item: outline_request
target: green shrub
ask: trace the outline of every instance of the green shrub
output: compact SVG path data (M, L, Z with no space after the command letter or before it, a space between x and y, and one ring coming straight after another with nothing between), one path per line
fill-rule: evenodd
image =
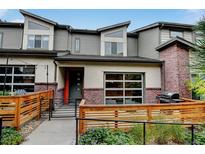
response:
M185 143L185 138L186 130L183 126L177 125L160 124L154 124L156 125L152 126L150 132L152 132L151 137L154 142L154 143L161 144L170 144L174 143L177 144L181 144Z
M194 136L194 140L195 144L200 145L205 145L205 128L202 126L197 126L194 131L195 131ZM187 130L186 137L186 144L191 144L191 128L188 132Z
M88 130L82 135L81 135L79 140L79 144L84 145L119 145L134 144L134 142L130 136L126 133L122 131L118 130L116 130L114 131L108 128L93 128Z
M137 144L143 144L143 125L141 124L135 124L128 132L133 139L136 145Z
M4 145L15 145L19 144L23 141L23 137L17 132L19 131L17 131L13 128L3 128L2 131L2 135L1 144Z

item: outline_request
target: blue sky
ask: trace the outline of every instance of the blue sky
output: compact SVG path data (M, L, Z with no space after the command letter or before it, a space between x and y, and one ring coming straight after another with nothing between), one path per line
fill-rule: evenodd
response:
M26 10L32 13L42 16L57 22L60 24L68 24L76 28L90 29L94 29L113 24L120 22L131 20L131 24L128 29L129 31L154 22L161 21L175 22L193 24L201 18L205 14L205 10L181 10L169 9L171 10L166 9L162 10L158 9L144 9L130 10L132 9L126 10L127 9L119 10L115 9L111 10L83 10L71 9L67 10L59 9L46 9L42 10L38 9L32 10ZM23 16L19 12L19 10L0 10L0 19L9 21L14 22L23 22Z

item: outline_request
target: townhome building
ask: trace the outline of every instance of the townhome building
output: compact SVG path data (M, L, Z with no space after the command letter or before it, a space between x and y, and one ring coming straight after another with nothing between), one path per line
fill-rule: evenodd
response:
M19 89L23 89L28 92L43 90L50 88L54 89L56 98L64 98L65 102L69 99L84 98L91 104L133 104L156 103L156 96L163 91L171 91L178 92L181 97L191 98L191 92L187 89L186 82L191 79L190 69L188 65L190 61L190 51L197 37L195 35L193 31L193 25L165 22L157 22L137 29L130 32L127 29L131 22L127 21L92 30L75 28L69 25L63 25L40 16L31 13L21 9L20 12L24 17L24 23L0 22L0 91L6 90L12 93Z

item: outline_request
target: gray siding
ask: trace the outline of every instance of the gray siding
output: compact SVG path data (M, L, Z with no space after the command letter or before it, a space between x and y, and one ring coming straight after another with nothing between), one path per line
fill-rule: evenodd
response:
M161 33L160 31L161 35L160 37L161 37L160 39L161 41L160 40L161 44L165 42L166 42L171 39L170 34L170 30L168 29L161 29ZM195 41L194 40L193 35L191 31L183 31L182 29L183 33L183 38L191 42Z
M142 57L152 58L155 59L159 59L159 52L154 49L159 45L159 28L154 28L152 29L148 29L150 30L143 31L139 33L138 44L138 55Z
M68 43L69 43L68 40L68 31L66 30L55 30L54 35L54 50L69 50Z
M23 33L23 29L17 28L0 28L0 32L3 33L2 48L18 49L20 49L22 47Z
M127 37L127 55L130 56L137 56L137 39L135 38Z
M72 40L72 44L71 49L72 47L71 53L75 54L88 55L100 55L100 36L98 35L93 35L77 34L72 34L71 36ZM80 39L80 51L79 53L75 53L75 40L76 38Z

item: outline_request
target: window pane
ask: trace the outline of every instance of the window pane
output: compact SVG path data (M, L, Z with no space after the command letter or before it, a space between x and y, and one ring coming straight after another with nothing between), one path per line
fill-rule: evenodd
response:
M170 34L171 32L171 37L177 37L175 36L183 37L183 32L177 31L171 31Z
M140 82L126 82L125 84L125 88L142 88L142 83Z
M106 104L123 104L123 99L121 98L107 98L106 100Z
M117 42L117 54L122 56L123 54L123 43L121 42Z
M29 35L28 38L28 43L27 47L30 48L34 48L35 40L35 36L33 35Z
M42 36L42 48L44 49L48 49L49 43L49 37L47 36Z
M0 48L2 48L3 40L2 42L3 38L3 33L0 33Z
M18 67L14 67L14 74L35 74L35 66L16 66Z
M142 104L142 98L126 98L125 100L125 104Z
M3 67L5 66L1 67L0 68L0 74L6 74L4 73L11 74L12 74L12 67ZM7 70L5 69L7 68Z
M123 80L123 74L106 74L106 80Z
M123 30L118 30L120 31L112 32L104 35L107 37L111 37L122 38L123 36Z
M75 39L75 51L78 52L80 51L80 39Z
M41 25L37 23L31 22L33 21L28 21L28 27L29 29L40 30L49 30L49 28L45 26Z
M33 92L34 90L34 86L26 85L14 85L13 89L14 87L14 91L19 90L25 90L27 92Z
M107 90L106 92L106 96L123 96L123 90Z
M141 80L142 75L140 74L125 74L125 80Z
M113 55L117 55L117 42L111 42L111 54Z
M5 88L6 93L7 92L11 92L11 86L10 85L6 85ZM0 96L1 94L2 93L4 89L4 85L0 85Z
M111 42L105 42L105 55L111 55Z
M6 76L6 82L5 83L12 83L12 76ZM0 83L3 83L4 84L5 76L0 76Z
M14 83L34 83L34 77L30 76L14 76Z
M41 48L41 36L40 35L36 35L35 38L35 48Z
M106 88L123 88L123 83L121 82L106 82Z
M142 90L126 90L125 92L125 96L142 96Z

